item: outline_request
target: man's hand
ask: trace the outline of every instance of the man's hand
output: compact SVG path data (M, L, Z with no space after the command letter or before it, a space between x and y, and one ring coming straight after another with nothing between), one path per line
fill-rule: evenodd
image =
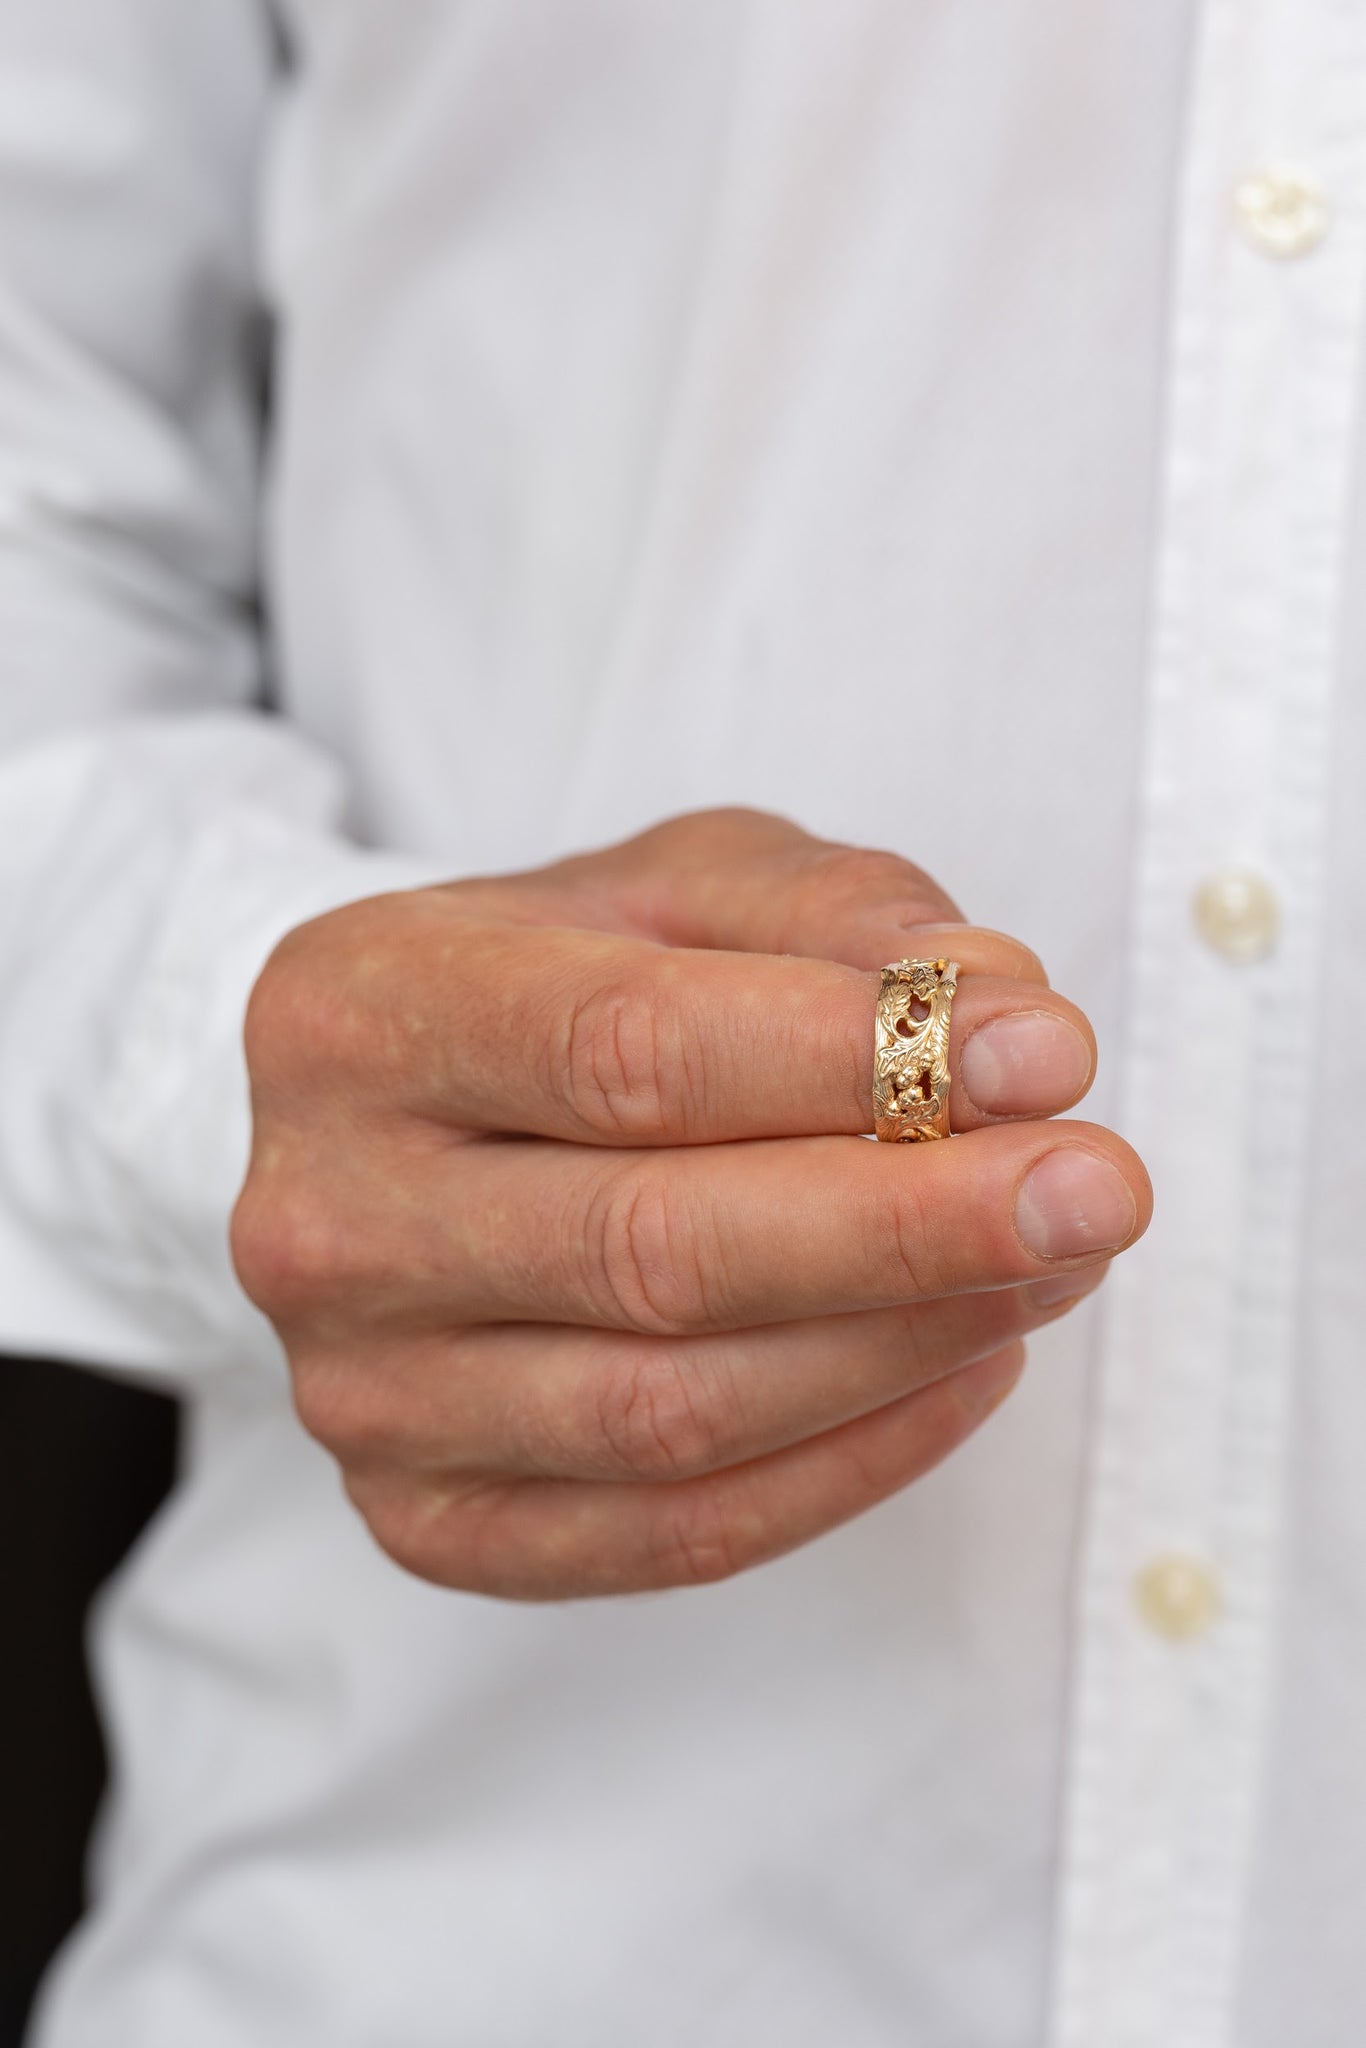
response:
M303 1424L339 1459L348 1489L382 1547L409 1570L444 1585L531 1599L715 1580L800 1544L915 1479L967 1436L1018 1379L1024 1333L1060 1314L1146 1226L1151 1198L1141 1162L1114 1134L1090 1124L1040 1122L1086 1092L1095 1054L1089 1025L1016 941L969 927L930 878L894 857L826 845L769 816L726 811L682 819L609 851L527 875L370 899L319 918L287 936L259 977L246 1024L256 1137L232 1232L239 1277L283 1337ZM952 1034L954 1140L904 1147L869 1143L876 968L891 957L944 953L962 964Z

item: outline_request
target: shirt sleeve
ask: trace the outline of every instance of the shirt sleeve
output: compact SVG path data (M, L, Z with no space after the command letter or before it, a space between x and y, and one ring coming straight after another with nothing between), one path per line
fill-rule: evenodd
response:
M173 1380L281 1364L274 1338L234 1283L227 1248L227 1218L245 1166L249 1124L240 1029L249 988L274 942L292 925L334 904L432 878L414 863L347 843L343 778L319 751L263 709L256 575L259 319L253 286L254 185L274 87L274 52L263 0L8 0L0 15L0 1348L73 1358Z

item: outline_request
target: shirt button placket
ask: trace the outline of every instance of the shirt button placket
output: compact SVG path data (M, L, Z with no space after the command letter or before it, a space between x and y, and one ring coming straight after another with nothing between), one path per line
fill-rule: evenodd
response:
M1277 1648L1275 1627L1308 1153L1314 1014L1301 1004L1294 1038L1269 1066L1266 1011L1316 983L1322 953L1324 822L1346 558L1343 517L1366 327L1366 13L1316 0L1203 0L1176 261L1169 409L1121 1127L1148 1160L1158 1197L1152 1233L1109 1283L1080 1599L1065 1867L1050 2048L1233 2048L1248 1982L1246 1932Z

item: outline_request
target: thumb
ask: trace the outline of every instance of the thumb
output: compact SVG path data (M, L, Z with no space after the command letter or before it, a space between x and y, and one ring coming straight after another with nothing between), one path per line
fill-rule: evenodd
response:
M954 901L932 876L896 854L817 839L783 817L742 808L685 814L617 845L520 877L475 886L495 902L508 890L503 913L520 920L568 922L645 937L670 946L824 958L867 969L907 954L954 957L965 970L1047 984L1038 957L1014 938L968 926Z

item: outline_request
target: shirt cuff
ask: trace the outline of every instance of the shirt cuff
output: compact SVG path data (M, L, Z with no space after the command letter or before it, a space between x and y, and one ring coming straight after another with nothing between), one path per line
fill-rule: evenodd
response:
M281 1374L284 1356L270 1324L249 1303L232 1272L227 1227L248 1161L251 1114L241 1031L250 990L273 947L294 926L350 901L448 879L448 869L429 861L364 850L328 834L298 829L247 805L216 807L211 822L192 838L148 957L125 1009L103 1099L91 1106L103 1224L58 1236L12 1209L0 1213L0 1293L9 1348L185 1383L246 1368Z

